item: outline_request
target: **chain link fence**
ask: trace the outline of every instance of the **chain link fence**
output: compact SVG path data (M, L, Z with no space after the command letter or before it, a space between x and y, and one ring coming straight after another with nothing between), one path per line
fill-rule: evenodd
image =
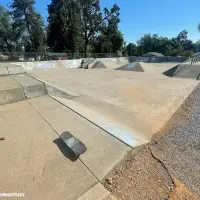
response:
M38 61L42 61L61 60L79 59L81 58L109 58L118 57L118 54L106 53L63 53L45 52L2 52L4 53L0 53L0 61L3 62L1 61L7 62L5 61L20 62Z
M67 60L85 58L115 58L120 56L118 54L108 53L74 53L76 54L70 53L64 53L44 52L6 52L4 53L0 53L0 62L22 62L39 61L43 61L62 60ZM187 60L189 58L183 57L136 57L132 56L131 58L131 62L137 61L138 62L148 62L152 63L171 62L183 62Z

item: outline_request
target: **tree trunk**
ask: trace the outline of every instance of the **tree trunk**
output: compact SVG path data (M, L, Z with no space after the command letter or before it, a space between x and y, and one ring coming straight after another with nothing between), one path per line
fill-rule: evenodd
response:
M89 42L88 38L87 40L86 38L85 41L84 53L87 54L87 49Z

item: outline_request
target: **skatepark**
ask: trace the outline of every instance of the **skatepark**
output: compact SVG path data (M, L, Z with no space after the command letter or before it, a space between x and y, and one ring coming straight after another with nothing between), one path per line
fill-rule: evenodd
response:
M4 138L0 143L0 155L1 159L0 166L2 173L0 173L0 188L6 192L12 191L25 193L24 199L32 199L105 200L114 199L111 193L104 186L107 179L122 166L125 161L136 154L142 148L150 143L153 154L170 169L175 179L181 174L183 183L192 191L200 195L197 187L198 169L190 174L193 179L188 180L189 172L180 172L182 165L192 164L198 151L193 149L192 144L189 159L177 160L182 156L180 151L171 142L173 138L173 130L179 129L185 119L190 123L190 119L185 115L192 116L192 124L196 123L193 114L198 118L199 111L198 104L200 64L197 62L193 64L175 63L147 63L141 62L133 63L127 58L101 58L93 60L84 60L85 67L80 67L83 59L70 60L6 63L0 63L0 122L2 129L0 137ZM74 156L69 147L67 147L59 137L67 131L77 138L87 147L87 151L78 158ZM176 152L177 164L174 160L171 151ZM180 137L181 142L176 138L179 147L183 142L183 137ZM191 133L188 138L188 146L193 137ZM190 98L194 99L191 104L187 103ZM183 117L179 112L185 109ZM171 139L163 137L171 134ZM155 139L162 142L154 143ZM196 125L197 133L200 127ZM188 109L185 104L189 104Z

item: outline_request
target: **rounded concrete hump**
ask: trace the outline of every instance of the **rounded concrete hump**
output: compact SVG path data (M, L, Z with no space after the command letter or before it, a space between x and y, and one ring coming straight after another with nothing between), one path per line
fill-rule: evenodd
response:
M98 61L90 68L92 69L105 68L107 67L100 61Z
M139 62L132 62L132 63L122 66L118 68L115 69L117 70L129 71L144 72L144 70Z

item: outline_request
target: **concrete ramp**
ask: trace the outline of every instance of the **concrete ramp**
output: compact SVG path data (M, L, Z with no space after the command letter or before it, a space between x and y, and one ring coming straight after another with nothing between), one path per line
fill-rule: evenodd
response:
M152 135L158 131L165 124L196 86L198 82L194 80L190 80L170 79L160 74L140 73L130 73L129 71L113 70L106 69L102 70L71 70L67 69L57 70L51 70L46 71L40 70L32 71L32 76L33 76L46 84L50 84L63 90L63 92L69 93L72 92L76 94L70 98L65 98L52 92L51 94L55 99L103 129L108 133L132 147L135 147L150 141Z
M200 80L200 64L183 63L178 65L177 65L174 67L164 72L163 74L170 77L184 78L188 78L198 80Z
M100 61L98 61L90 68L92 69L105 68L107 67Z
M87 59L83 59L80 66L78 68L88 69L90 64L94 62L94 59L93 58L89 58Z
M129 64L128 64L118 68L115 70L133 71L140 72L144 72L144 70L139 62L134 62Z
M99 181L102 181L105 177L127 154L131 149L131 148L124 144L101 129L75 112L70 109L57 101L47 96L46 96L36 98L28 100L34 107L52 127L59 135L66 131L70 132L72 134L77 138L81 140L86 146L87 150L80 158L84 164L88 167Z

